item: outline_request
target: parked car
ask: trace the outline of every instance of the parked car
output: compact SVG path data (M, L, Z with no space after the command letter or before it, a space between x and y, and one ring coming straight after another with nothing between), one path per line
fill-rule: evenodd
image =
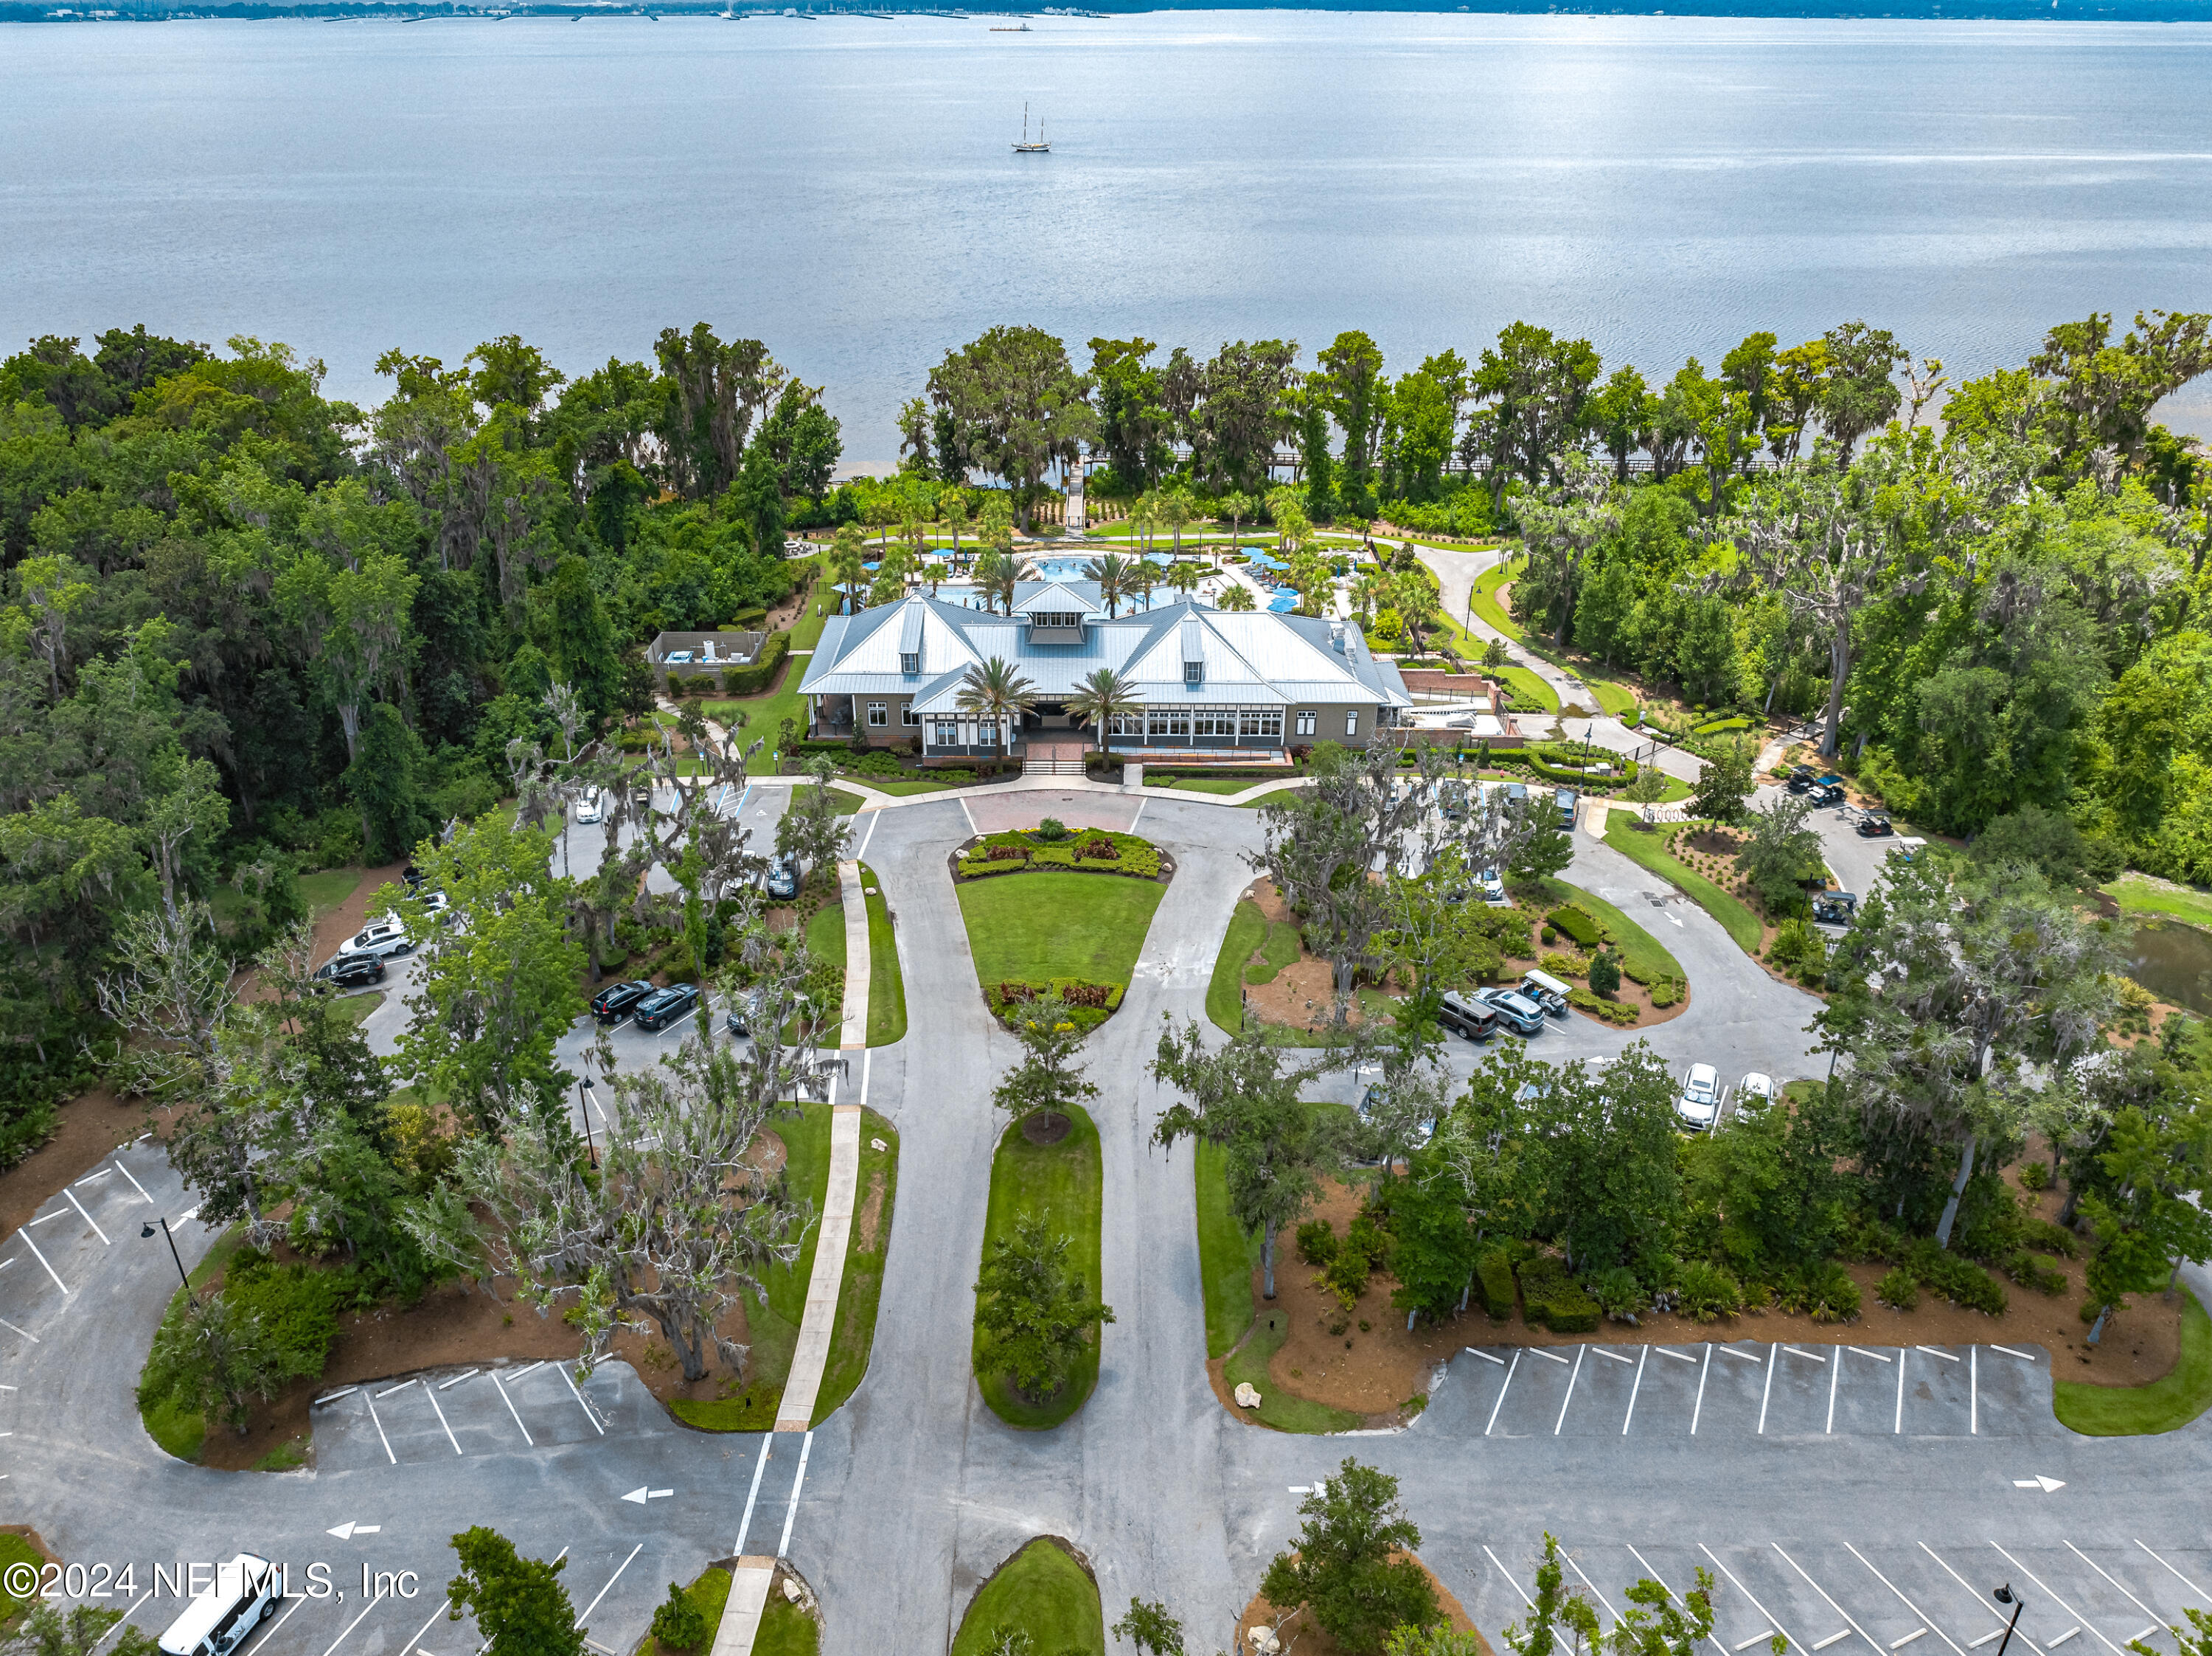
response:
M591 787L580 798L575 809L574 821L580 825L597 824L602 822L603 811L601 792L598 787Z
M1494 868L1488 868L1478 871L1474 877L1486 901L1502 901L1505 895L1504 886L1499 870Z
M1574 826L1579 795L1572 787L1560 786L1554 791L1554 804L1558 811L1559 826L1564 829L1571 830Z
M414 946L403 926L397 920L383 919L370 923L342 946L341 954L373 955L380 958L410 954Z
M626 980L605 986L592 998L590 1004L593 1016L601 1024L617 1024L632 1013L639 1004L654 992L654 986L644 980Z
M1488 988L1476 992L1478 997L1496 1010L1501 1022L1524 1037L1540 1034L1547 1026L1546 1015L1542 1007L1516 990Z
M641 1029L658 1031L666 1028L694 1010L700 995L696 986L678 983L656 991L637 1003L633 1015L635 1025Z
M649 784L642 784L634 789L631 795L632 807L641 818L649 818L653 800L653 789Z
M768 896L781 901L796 900L799 890L799 863L795 855L787 854L772 861L766 877L765 887Z
M1527 786L1518 782L1510 782L1505 786L1505 799L1509 812L1517 814L1526 808L1528 797Z
M1495 1036L1499 1021L1498 1012L1485 1002L1449 991L1443 995L1438 1011L1438 1022L1445 1029L1473 1041L1486 1041Z
M1817 807L1838 806L1847 804L1847 792L1840 782L1815 785L1809 792L1810 803Z
M314 974L315 981L339 987L356 987L381 981L387 973L380 955L368 953L341 953L323 965Z
M1772 1078L1765 1072L1747 1072L1739 1083L1736 1091L1736 1103L1739 1109L1755 1101L1762 1104L1771 1102L1776 1095Z
M1717 1070L1710 1064L1691 1065L1675 1107L1680 1120L1687 1130L1697 1131L1709 1131L1716 1123L1720 1102Z
M215 1566L211 1585L193 1597L156 1641L161 1656L230 1656L276 1610L284 1595L283 1574L269 1560L243 1553Z
M726 1029L733 1036L744 1037L750 1035L751 1022L757 1014L761 992L756 989L742 992L726 1012Z
M1519 986L1520 992L1542 1007L1550 1016L1564 1017L1568 1009L1568 998L1572 986L1544 971L1533 969L1525 973Z
M1791 767L1786 784L1787 791L1793 794L1802 794L1808 792L1814 784L1814 773L1811 767L1801 764Z
M1873 838L1887 836L1895 834L1893 825L1888 815L1881 811L1868 811L1862 816L1857 822L1856 831L1860 837Z

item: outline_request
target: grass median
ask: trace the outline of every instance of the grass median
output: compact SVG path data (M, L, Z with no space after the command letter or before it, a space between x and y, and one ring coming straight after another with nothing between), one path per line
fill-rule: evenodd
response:
M1524 704L1534 703L1541 712L1556 713L1560 707L1558 695L1550 684L1528 667L1510 666L1484 670L1493 674L1512 692L1516 702Z
M1525 630L1508 613L1499 596L1499 589L1514 577L1519 560L1511 558L1479 576L1472 585L1471 607L1475 616L1515 643L1525 640Z
M1001 1648L1000 1635L1012 1631L1027 1635L1030 1648L1043 1656L1105 1656L1105 1630L1098 1588L1090 1574L1054 1539L1041 1538L1030 1542L995 1572L972 1599L952 1644L951 1656L987 1656Z
M2160 1379L2139 1386L2118 1387L2054 1380L2053 1409L2059 1422L2078 1434L2099 1436L2154 1435L2174 1431L2197 1419L2212 1404L2212 1321L2193 1295L2183 1289L2185 1301L2180 1321L2179 1356L2174 1368Z
M1209 1020L1226 1033L1236 1034L1243 1028L1243 985L1267 983L1300 956L1298 927L1289 922L1270 922L1255 903L1248 899L1238 901L1220 949L1207 992L1206 1009ZM1264 964L1254 967L1249 961L1254 953L1262 954Z
M1020 1121L1008 1125L993 1159L983 1257L1000 1238L1011 1238L1019 1219L1034 1216L1071 1240L1066 1260L1073 1274L1095 1293L1102 1277L1103 1167L1097 1129L1090 1115L1078 1107L1068 1109L1069 1131L1056 1143L1038 1145L1024 1136ZM1047 1429L1072 1417L1087 1399L1097 1382L1102 1330L1097 1329L1057 1394L1034 1404L1018 1394L1006 1374L977 1369L977 1382L987 1404L1007 1423L1026 1429Z
M1681 965L1652 933L1626 916L1623 911L1586 890L1553 877L1542 882L1547 901L1555 906L1570 903L1596 918L1614 938L1625 972L1638 982L1647 983L1662 975L1686 982L1687 975Z
M876 873L866 864L860 864L860 870L868 917L871 982L867 1025L867 1044L872 1046L890 1045L902 1039L907 1030L907 1010L893 923Z
M1045 982L1056 978L1126 986L1165 888L1157 881L1047 870L962 882L956 889L979 982L987 986L1006 981Z
M1744 903L1680 861L1666 847L1662 833L1617 817L1609 822L1606 842L1641 867L1677 886L1715 919L1744 952L1756 957L1764 935L1759 920Z

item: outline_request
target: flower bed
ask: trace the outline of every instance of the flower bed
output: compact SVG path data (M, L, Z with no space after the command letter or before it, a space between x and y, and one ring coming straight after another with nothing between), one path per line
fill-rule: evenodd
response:
M1081 829L1056 840L1042 840L1035 831L992 834L962 852L956 859L955 877L963 880L1037 870L1113 874L1137 878L1158 879L1164 866L1158 847L1137 836L1099 829Z
M1010 1005L1029 1002L1048 993L1057 993L1068 1002L1071 1019L1079 1028L1088 1029L1103 1022L1120 1006L1125 992L1123 986L1086 983L1078 980L1056 978L1046 982L1003 980L986 990L986 999L994 1016L1005 1022Z

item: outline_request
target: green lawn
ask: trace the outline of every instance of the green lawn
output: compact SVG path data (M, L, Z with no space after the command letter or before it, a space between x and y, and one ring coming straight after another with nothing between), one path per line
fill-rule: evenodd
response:
M685 1598L705 1617L711 1643L714 1631L719 1628L733 1579L729 1570L711 1567L684 1589ZM661 1648L649 1632L636 1653L636 1656L661 1656Z
M828 789L828 796L839 816L850 816L859 811L866 802L860 796L839 788Z
M951 1656L988 1656L1001 1630L1018 1629L1027 1634L1038 1656L1105 1656L1105 1630L1097 1587L1088 1573L1057 1544L1040 1538L1029 1543L986 1583L970 1604L951 1646Z
M1055 978L1126 986L1165 888L1156 881L1042 870L964 882L956 888L980 985L1011 980L1042 982Z
M847 1401L865 1376L870 1360L892 1227L898 1171L899 1136L888 1119L869 1108L862 1118L854 1222L839 1290L837 1321L811 1423L818 1425ZM874 1140L883 1139L887 1148L878 1152L872 1147Z
M1206 1002L1208 1019L1227 1033L1237 1034L1243 1027L1242 985L1266 985L1298 958L1302 949L1299 929L1292 921L1269 922L1255 902L1242 899L1236 907L1210 981ZM1249 964L1255 951L1261 954L1263 964Z
M2124 913L2160 915L2203 926L2212 927L2212 893L2153 880L2131 871L2101 889L2117 901Z
M830 1108L825 1102L803 1104L799 1120L779 1119L773 1125L787 1148L786 1175L793 1195L806 1202L817 1222L810 1224L798 1259L789 1267L769 1265L762 1274L767 1301L744 1295L750 1342L741 1392L732 1398L701 1401L678 1399L669 1407L685 1423L708 1430L765 1430L773 1428L802 1319L819 1234L818 1217L826 1193L829 1170Z
M821 1629L812 1617L777 1593L765 1606L753 1647L754 1656L818 1656Z
M1243 1344L1224 1363L1224 1380L1232 1393L1238 1384L1249 1383L1260 1392L1262 1401L1256 1409L1236 1410L1238 1416L1280 1431L1305 1434L1326 1434L1349 1430L1361 1426L1363 1416L1299 1398L1279 1390L1268 1372L1269 1361L1288 1338L1289 1313L1279 1304L1256 1311ZM1287 1236L1278 1238L1277 1269L1299 1268L1293 1255L1287 1258Z
M815 959L830 962L842 969L848 965L844 916L842 902L831 901L817 911L808 920L805 930L805 942L810 955Z
M6 1572L20 1562L35 1571L42 1569L46 1561L27 1541L17 1534L0 1532L0 1580L4 1580ZM37 1596L34 1579L32 1592L20 1595L3 1586L0 1586L0 1636L9 1635L19 1617Z
M2202 1416L2212 1403L2212 1322L2193 1295L2185 1288L2179 1352L2175 1368L2161 1379L2140 1386L2122 1388L2054 1380L2054 1413L2062 1424L2081 1435L2105 1436L2161 1434L2177 1429Z
M343 997L337 1002L336 1010L339 1018L347 1024L356 1027L380 1005L386 998L386 991L370 991Z
M1624 685L1595 677L1585 677L1584 681L1603 713L1617 719L1626 719L1633 714L1638 707L1638 700L1634 693Z
M1511 558L1480 576L1473 584L1471 607L1475 616L1512 641L1520 642L1525 638L1524 630L1515 622L1498 598L1498 589L1513 577L1518 561Z
M1654 935L1614 906L1585 890L1553 877L1543 882L1547 901L1555 906L1569 902L1596 918L1616 938L1623 962L1640 981L1664 974L1686 982L1685 969Z
M1203 1141L1197 1143L1194 1168L1198 1238L1209 1359L1223 1356L1234 1348L1253 1321L1251 1274L1260 1262L1259 1240L1243 1232L1231 1212L1224 1172L1225 1151Z
M890 796L901 797L943 792L958 785L920 779L884 779L873 777L861 777L855 779L872 790Z
M1486 669L1512 691L1517 701L1524 705L1533 701L1544 713L1557 713L1560 706L1558 695L1551 685L1530 669L1515 664L1495 669Z
M1101 1281L1102 1162L1097 1130L1089 1114L1079 1107L1071 1111L1072 1131L1055 1145L1030 1144L1016 1122L1006 1128L993 1161L984 1251L987 1257L994 1240L1011 1234L1018 1217L1040 1215L1052 1228L1070 1237L1069 1266L1093 1292ZM979 1389L993 1410L1016 1427L1038 1430L1060 1424L1079 1410L1096 1385L1101 1330L1075 1364L1060 1394L1043 1404L1033 1405L1018 1397L1005 1374L977 1373Z
M1746 953L1756 955L1764 933L1759 921L1745 904L1674 858L1662 845L1662 833L1645 831L1617 816L1609 818L1607 842L1644 868L1679 887L1717 919Z
M859 864L864 891L874 887L876 895L865 896L869 927L871 976L867 1040L870 1046L890 1045L902 1039L907 1030L906 1004L893 925L877 876L867 864Z
M1216 795L1231 795L1244 792L1265 778L1171 778L1154 781L1147 778L1147 786L1173 787L1178 791L1200 792Z
M1241 802L1238 808L1255 809L1272 804L1286 804L1304 791L1288 786L1273 790L1265 794Z

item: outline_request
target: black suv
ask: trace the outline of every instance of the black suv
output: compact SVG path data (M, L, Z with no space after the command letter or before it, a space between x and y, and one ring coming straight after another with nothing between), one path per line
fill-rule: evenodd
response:
M608 986L593 997L590 1004L595 1019L604 1024L617 1024L642 1001L653 993L653 986L643 980L629 980Z
M654 991L636 1004L633 1020L638 1028L658 1031L665 1028L690 1011L699 999L699 991L694 985L678 984Z
M1856 831L1860 837L1872 838L1888 836L1894 833L1893 824L1887 814L1879 811L1869 811L1859 819Z
M1793 794L1804 794L1814 786L1815 775L1814 769L1809 766L1801 764L1791 767L1786 784L1787 791Z
M386 975L384 959L375 954L338 954L313 974L318 982L342 987L353 987L382 981Z

